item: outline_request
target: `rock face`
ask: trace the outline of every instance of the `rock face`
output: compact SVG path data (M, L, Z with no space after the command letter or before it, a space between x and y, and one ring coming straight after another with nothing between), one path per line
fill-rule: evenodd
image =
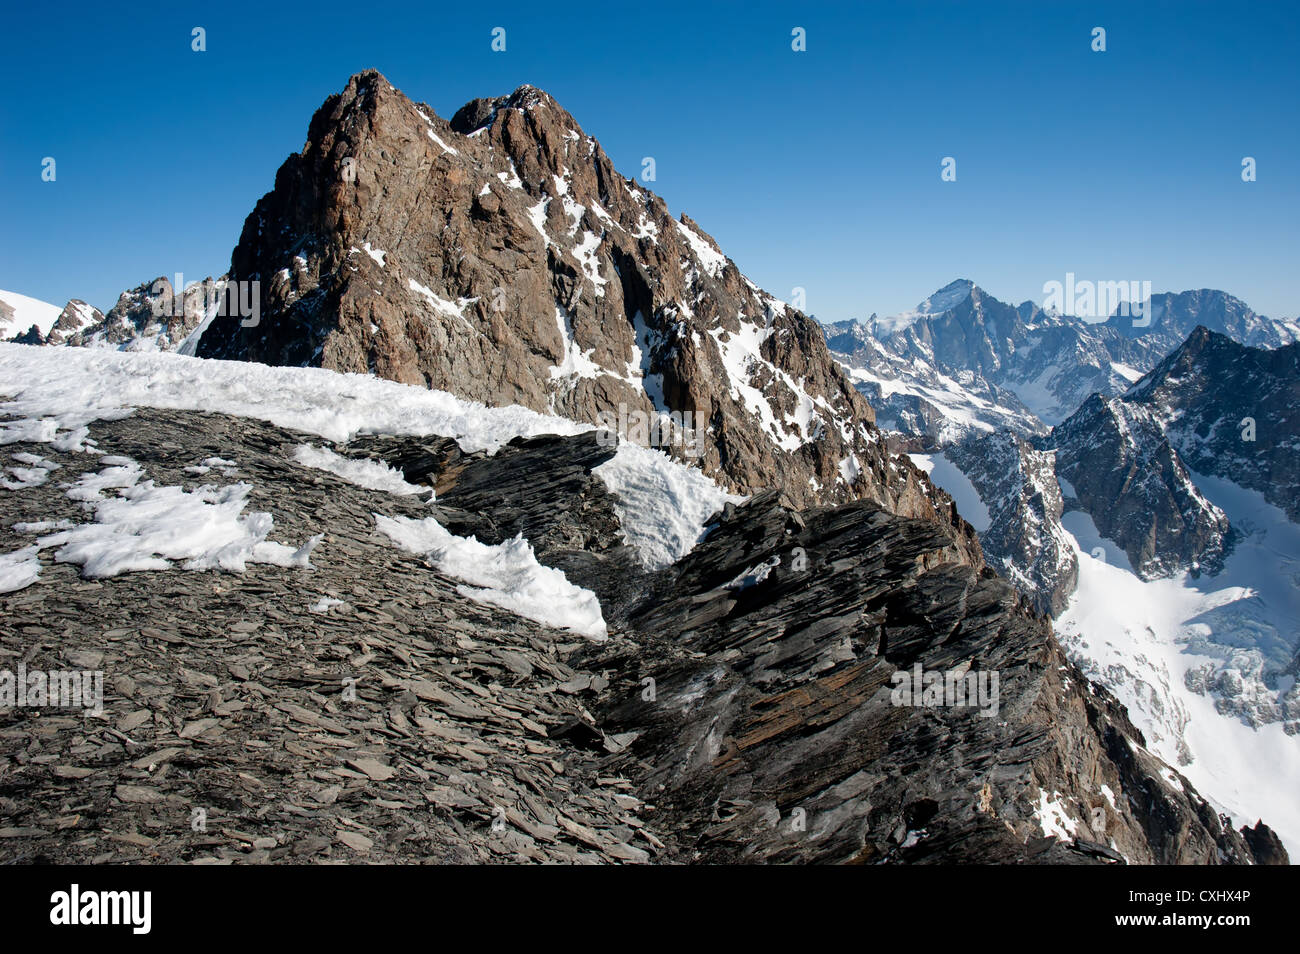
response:
M369 373L497 405L516 404L592 423L621 422L640 414L653 421L688 414L699 441L698 464L737 493L777 486L797 506L863 498L905 515L935 519L956 530L963 559L979 563L978 543L949 500L907 461L887 454L870 408L831 359L817 324L749 282L703 230L686 216L674 221L662 200L619 174L598 143L545 92L526 86L503 98L470 102L448 122L393 88L372 70L355 76L313 116L305 146L280 167L275 186L248 218L231 260L230 282L260 282L261 323L253 328L219 316L202 336L198 355ZM659 445L674 456L689 456L682 442L670 438Z
M180 411L138 410L131 416L87 425L97 450L134 459L159 486L251 483L253 504L274 516L274 538L295 541L327 529L307 568L251 565L243 572L152 570L92 581L45 555L39 585L0 595L0 650L34 668L104 670L104 715L71 717L19 707L0 713L4 861L218 861L855 862L1243 863L1287 860L1267 825L1234 832L1194 790L1150 754L1120 705L1067 662L1044 621L993 571L958 563L955 536L932 520L901 518L865 501L795 512L768 492L718 514L708 537L683 559L659 572L642 571L622 543L611 497L591 471L615 452L590 433L515 441L491 456L464 452L448 439L371 435L332 448L347 457L388 460L409 480L437 488L437 502L370 489L294 463L294 447L315 439L256 421ZM538 556L599 593L611 636L595 644L469 599L464 586L376 534L375 514L427 518L490 541L524 533ZM7 496L5 532L39 534L27 521L88 519L62 483L104 467L96 456L18 440L0 454L40 454L61 477ZM898 704L896 677L922 671L998 673L997 689L972 705Z
M1227 517L1198 491L1188 470L1215 475L1257 491L1294 520L1300 519L1300 467L1294 449L1300 438L1293 411L1300 401L1300 342L1268 350L1248 347L1202 326L1122 397L1105 399L1095 394L1068 420L1056 428L1047 442L1058 447L1058 469L1101 531L1124 548L1137 572L1145 578L1168 575L1182 568L1216 572L1230 543Z
M1053 429L1050 441L1056 448L1056 470L1103 536L1116 542L1125 552L1135 572L1144 579L1169 576L1182 569L1212 573L1220 568L1230 542L1227 516L1198 490L1181 458L1163 432L1159 418L1149 406L1121 399L1093 395L1065 422Z
M1292 521L1300 522L1300 426L1295 409L1300 406L1300 342L1268 350L1246 346L1201 325L1174 351L1125 395L1125 402L1149 408L1184 461L1197 473L1217 475L1256 491L1287 514Z
M1027 595L1039 610L1054 616L1064 609L1077 582L1079 564L1061 521L1063 503L1055 468L1055 453L1034 448L1029 442L1009 431L973 438L947 448L946 455L972 483L989 512L989 526L979 534L987 560Z

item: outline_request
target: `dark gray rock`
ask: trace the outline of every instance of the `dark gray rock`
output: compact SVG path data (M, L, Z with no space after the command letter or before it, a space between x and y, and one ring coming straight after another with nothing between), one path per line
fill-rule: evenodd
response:
M609 861L1111 862L1111 851L1135 862L1210 863L1257 861L1246 835L1225 827L1188 784L1170 786L1120 706L1066 662L1044 619L992 571L956 562L957 541L935 521L901 518L867 502L794 512L770 492L718 514L706 539L679 563L652 574L632 564L611 520L612 505L589 471L610 452L586 435L515 442L492 457L461 452L436 439L368 437L336 450L403 461L408 475L444 489L437 503L372 491L288 461L303 437L259 422L182 412L144 411L89 426L101 451L134 457L160 485L248 480L251 506L274 515L273 539L296 541L325 530L308 570L255 565L243 573L149 571L90 581L44 554L40 581L0 598L0 654L38 667L93 666L105 671L105 717L21 709L0 713L0 809L8 821L0 857L11 862ZM601 596L612 638L595 645L466 598L453 581L376 534L373 513L427 517L490 534L535 533L540 557L560 563L586 552L588 579ZM997 715L986 718L970 707L893 705L891 676L918 664L931 671L967 666L1000 674ZM55 481L6 493L1 523L87 517ZM96 456L15 443L59 463L63 482L97 466ZM1043 802L1058 806L1075 828L1068 838L1043 838ZM186 470L211 455L235 461L235 473ZM1113 811L1097 787L1103 782L1119 795ZM555 497L549 514L529 482Z

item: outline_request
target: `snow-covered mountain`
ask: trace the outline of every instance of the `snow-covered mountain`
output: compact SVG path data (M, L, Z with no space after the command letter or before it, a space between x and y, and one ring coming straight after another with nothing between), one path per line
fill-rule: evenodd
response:
M8 339L22 344L102 348L131 351L150 350L177 351L192 354L203 331L223 305L222 293L227 285L223 277L188 283L179 297L168 279L161 277L122 292L117 303L106 315L82 300L72 298L61 311L55 306L44 306L46 318L50 309L54 310L53 320L35 324L24 333Z
M31 297L8 291L0 290L0 341L11 340L20 336L29 335L33 330L42 338L48 333L60 316L62 310L57 306Z
M1149 324L1139 325L1131 318L1112 314L1105 325L1121 336L1143 343L1152 350L1168 353L1183 343L1198 326L1247 346L1269 350L1300 341L1300 319L1276 319L1258 315L1244 302L1220 290L1200 289L1173 293L1159 293L1151 296L1149 308L1144 309L1144 319L1149 314Z
M1185 342L1123 396L1128 405L1148 408L1181 456L1193 470L1221 477L1256 491L1296 521L1300 521L1300 371L1300 342L1269 349L1245 346L1233 338L1204 327L1195 328Z
M883 336L874 319L865 323L849 321L825 325L828 347L845 368L855 386L875 408L878 425L884 429L921 437L928 445L947 446L965 438L1007 429L1023 436L1043 435L1049 429L1013 391L992 383L978 367L953 367L940 364L929 347L900 347L892 333Z

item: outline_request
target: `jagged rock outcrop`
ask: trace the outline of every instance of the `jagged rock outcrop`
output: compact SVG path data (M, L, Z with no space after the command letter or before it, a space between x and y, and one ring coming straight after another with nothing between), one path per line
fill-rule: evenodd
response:
M202 331L223 303L224 279L205 278L202 282L190 283L178 296L170 280L161 277L121 293L117 302L106 316L82 302L71 301L58 321L47 343L81 347L99 347L123 350L164 350L193 354Z
M1217 475L1256 491L1285 512L1292 521L1300 522L1300 423L1295 409L1300 406L1300 342L1268 350L1243 345L1227 336L1198 325L1183 344L1124 395L1125 402L1149 408L1186 464L1197 473Z
M81 718L17 707L0 715L4 861L125 862L484 861L593 862L799 861L850 862L1243 863L1287 858L1265 825L1239 833L1147 751L1121 706L1066 661L1043 618L991 570L956 563L953 534L933 521L897 517L866 501L795 512L769 493L719 513L707 538L680 562L652 574L634 565L621 541L612 500L591 471L614 452L591 434L514 441L487 457L440 439L370 435L332 448L343 455L396 462L408 480L439 488L436 502L369 489L292 462L297 445L318 440L253 420L177 411L137 410L130 417L89 423L87 436L102 453L133 458L159 486L251 483L255 506L274 513L274 536L294 541L326 529L307 567L251 566L241 573L152 570L92 581L44 555L41 583L0 597L0 649L34 667L104 669L104 714ZM542 560L567 566L600 594L611 637L595 644L476 601L425 557L396 548L376 532L375 513L426 518L491 539L525 532ZM998 673L997 691L970 706L896 704L894 675L925 670ZM42 533L25 522L87 519L61 482L45 481L6 497L6 532ZM42 454L66 482L100 469L102 457L18 440L2 453Z
M1122 547L1136 573L1145 580L1170 575L1182 569L1212 573L1220 567L1229 545L1229 525L1226 515L1197 489L1180 457L1163 432L1159 420L1150 408L1121 399L1093 395L1065 422L1053 429L1050 440L1056 451L1056 471L1068 493L1087 512L1102 535Z
M1078 562L1069 538L1061 523L1063 503L1055 469L1055 453L1034 448L1029 442L1009 431L967 440L947 448L945 454L972 483L989 512L989 526L979 533L987 560L1027 595L1039 610L1054 616L1064 609L1077 582Z
M96 309L80 299L72 299L61 309L41 301L7 292L0 292L14 300L18 305L0 298L0 340L8 340L14 343L33 345L62 344L74 332L103 320L103 315ZM6 339L5 335L13 330L15 324L23 324L24 320L34 316L39 317L36 322Z
M1256 864L1269 865L1290 865L1290 859L1278 836L1261 821L1253 827L1242 826L1241 833L1254 856Z
M11 341L16 344L33 345L43 345L46 340L39 327L33 324L28 330L13 337Z
M202 336L198 355L369 373L497 405L515 403L594 424L609 415L692 415L703 470L739 493L778 486L795 506L863 498L902 514L940 521L956 530L963 559L979 563L978 544L947 498L907 461L887 454L870 408L831 359L817 324L748 281L703 230L685 215L674 221L662 199L619 174L600 146L548 94L527 85L499 99L473 101L447 121L398 92L379 72L358 73L313 116L304 148L280 167L274 190L258 202L231 257L230 282L261 282L261 323L253 328L219 316ZM686 458L682 443L667 441L664 451Z

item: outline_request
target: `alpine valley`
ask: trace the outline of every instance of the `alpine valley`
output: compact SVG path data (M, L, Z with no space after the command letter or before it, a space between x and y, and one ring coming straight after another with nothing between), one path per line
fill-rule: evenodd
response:
M702 226L617 170L596 139L540 88L469 102L447 120L368 70L326 100L244 224L226 274L194 283L144 280L105 312L77 299L61 307L0 291L0 761L1 859L8 862L394 862L1284 864L1300 845L1300 323L1266 318L1219 290L1152 294L1142 313L1090 321L997 300L968 280L946 285L905 316L824 325L751 283ZM102 673L101 695L72 713L53 709L70 670ZM980 699L939 704L922 673L980 687Z

